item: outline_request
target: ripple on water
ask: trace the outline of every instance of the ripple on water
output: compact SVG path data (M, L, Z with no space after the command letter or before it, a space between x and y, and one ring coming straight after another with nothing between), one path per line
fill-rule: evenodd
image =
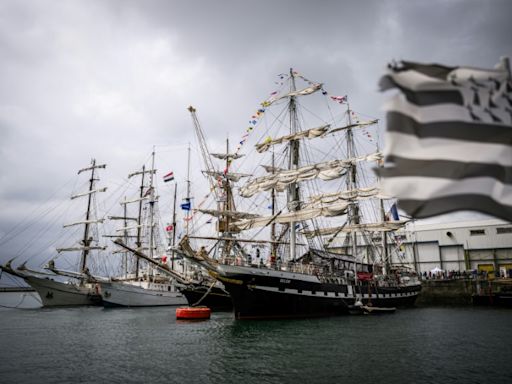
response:
M321 319L257 321L236 321L231 313L213 313L211 320L198 322L176 322L174 308L105 309L92 307L77 308L2 311L0 317L0 369L3 383L26 383L41 382L64 383L74 382L89 383L107 382L112 383L148 382L155 383L234 383L241 384L264 383L356 383L360 382L427 383L438 382L449 383L508 382L511 378L507 368L512 356L507 340L512 330L512 311L480 308L426 308L398 311L393 315L379 316L339 317Z

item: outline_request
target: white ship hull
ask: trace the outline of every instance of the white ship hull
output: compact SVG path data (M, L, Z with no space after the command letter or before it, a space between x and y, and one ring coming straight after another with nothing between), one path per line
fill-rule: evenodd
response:
M105 307L120 306L134 307L151 306L171 306L186 305L187 301L184 295L177 290L174 285L170 284L150 283L146 282L128 281L120 281L116 282L100 282L102 300Z
M88 283L81 285L56 281L46 278L25 275L23 278L30 286L36 290L40 297L44 307L65 306L92 305L101 305L101 298L97 285Z

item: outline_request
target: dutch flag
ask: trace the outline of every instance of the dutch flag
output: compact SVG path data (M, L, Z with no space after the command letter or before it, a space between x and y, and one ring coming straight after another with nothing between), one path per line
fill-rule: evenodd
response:
M167 174L163 176L164 183L165 182L173 181L174 179L174 174L172 171Z

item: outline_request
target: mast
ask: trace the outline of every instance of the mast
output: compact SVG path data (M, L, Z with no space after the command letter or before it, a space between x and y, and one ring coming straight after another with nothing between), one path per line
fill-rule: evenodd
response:
M189 142L188 148L188 152L187 171L187 182L186 180L187 186L187 191L185 201L190 204L190 154L191 150L190 148L190 144ZM189 233L189 228L190 214L190 210L191 209L187 210L186 219L186 234L188 237Z
M146 173L145 169L145 165L143 165L141 175L141 181L139 197L139 201L137 221L136 245L139 251L142 247L142 243L141 239L142 231L142 209L144 194L144 185L145 173ZM139 258L136 258L135 273L135 277L138 278L139 276L139 269L140 265Z
M174 194L172 223L173 229L172 246L171 265L171 269L175 270L174 269L174 263L175 253L174 249L176 238L176 210L177 190L177 183L175 183Z
M298 202L299 198L299 184L294 182L288 187L288 206L290 211L297 211L300 207ZM289 169L297 169L299 162L299 140L290 140L289 147L290 152L289 156ZM290 120L290 134L297 134L297 121L296 100L295 96L290 96L289 108ZM296 255L296 235L295 222L290 222L290 260L295 261ZM290 68L291 86L290 92L296 91L295 79L292 68Z
M123 232L124 238L124 242L127 243L128 241L128 231L127 226L128 228L127 210L127 206L126 203L123 207L123 222L124 228L125 228ZM126 250L123 254L122 262L123 266L122 266L125 277L126 279L128 276L128 259ZM126 201L126 196L125 199Z
M276 239L276 224L274 220L271 225L271 241L273 242L271 246L271 265L275 265L274 264L276 260L276 252L277 244L274 243ZM271 212L273 218L275 215L275 211L276 197L275 188L271 188ZM275 171L275 153L276 152L272 151L272 172L274 175Z
M225 211L231 211L232 209L232 197L231 190L228 177L227 178L227 173L229 169L229 138L226 138L226 163L225 170L224 185L226 201L224 203L224 207ZM229 232L230 220L230 218L227 214L225 217L225 229L228 233Z
M382 234L382 274L386 276L390 266L389 264L388 255L387 233L385 230ZM386 215L384 207L384 203L383 199L379 199L381 217L381 221L384 222L386 221ZM377 150L379 150L378 146L377 145Z
M92 200L94 183L95 179L94 178L96 166L96 160L92 158L91 165L91 177L89 181L89 189L87 209L86 213L84 233L82 241L84 248L83 247L80 263L80 272L84 272L86 268L87 261L87 257L89 253L89 248L92 238L89 238L91 208ZM81 170L77 173L79 174L84 170Z
M149 256L152 260L154 257L154 211L155 197L153 185L154 181L155 163L155 150L153 146L151 167L149 188L150 196L149 204L150 206L150 225L149 248ZM151 266L148 262L147 272L148 282L150 278L150 270Z
M354 225L359 224L359 216L358 207L355 201L352 201L349 206L348 213L349 224ZM356 167L354 163L349 166L346 183L348 191L356 188ZM348 128L346 133L347 141L347 154L348 158L355 158L355 153L354 142L352 128ZM357 254L357 236L356 231L352 231L351 234L352 250L352 254L354 258L354 275L357 283L357 262L356 258ZM352 125L351 112L349 104L347 100L347 111L349 127Z

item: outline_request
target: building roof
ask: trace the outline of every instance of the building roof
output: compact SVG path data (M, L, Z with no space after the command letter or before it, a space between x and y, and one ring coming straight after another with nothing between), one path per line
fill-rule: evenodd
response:
M512 223L497 219L487 219L485 220L477 220L463 221L444 223L418 224L413 221L408 224L407 227L408 230L418 231L437 230L451 229L462 228L477 227L500 226L508 226L512 225Z

